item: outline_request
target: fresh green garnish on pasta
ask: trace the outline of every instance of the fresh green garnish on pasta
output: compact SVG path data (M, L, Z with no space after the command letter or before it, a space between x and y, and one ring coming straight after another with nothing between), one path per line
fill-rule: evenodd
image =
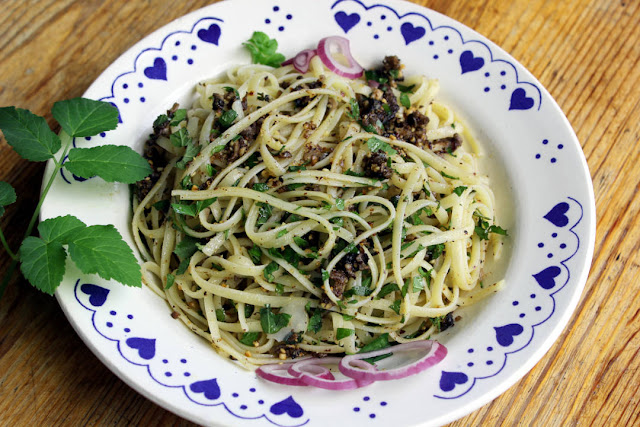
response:
M275 314L271 309L268 303L266 306L260 309L261 323L262 328L265 333L272 334L277 332L288 324L291 317L291 315L285 313L281 313Z
M26 110L13 107L0 107L0 127L7 141L22 158L31 161L53 160L54 166L50 178L46 183L38 205L33 214L18 252L11 251L0 229L0 239L7 252L13 259L0 286L0 298L4 292L15 269L19 265L24 276L35 288L52 295L61 282L65 272L66 260L68 256L84 274L96 274L105 279L112 279L129 286L141 287L141 271L132 250L113 225L97 225L87 226L79 219L71 215L47 219L37 226L41 237L31 236L40 208L60 170L64 168L75 175L84 178L99 177L108 182L134 183L143 179L152 172L147 161L127 146L106 145L90 148L72 148L72 138L89 137L115 129L118 123L118 110L109 103L82 98L75 98L70 100L55 102L51 113L63 129L58 136L48 126L45 119ZM15 191L8 183L0 182L0 216L4 213L5 207L16 201ZM62 149L61 155L54 157Z
M251 54L253 63L267 65L273 67L279 67L280 65L285 59L284 55L277 53L278 46L278 42L274 39L269 38L265 33L256 31L248 41L242 44Z

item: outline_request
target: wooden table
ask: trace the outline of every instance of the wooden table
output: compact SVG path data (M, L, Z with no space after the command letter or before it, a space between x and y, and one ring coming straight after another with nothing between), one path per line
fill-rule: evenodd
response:
M640 2L633 0L502 1L498 0L415 0L465 24L497 43L529 69L554 96L576 131L588 161L594 184L598 215L597 238L592 270L577 310L563 334L532 371L497 399L452 425L536 424L627 425L640 424L640 299L640 251L640 151L637 144L640 139ZM41 294L16 275L0 304L0 425L57 425L106 424L191 425L138 395L102 365L73 331L54 298ZM49 111L53 101L80 96L103 69L143 36L186 13L206 5L210 1L172 2L155 1L3 0L0 5L0 106L14 105L30 109L52 121ZM44 164L24 162L4 141L0 141L0 178L18 189L19 199L0 220L12 247L16 249L37 201ZM11 259L0 251L0 272L7 270Z

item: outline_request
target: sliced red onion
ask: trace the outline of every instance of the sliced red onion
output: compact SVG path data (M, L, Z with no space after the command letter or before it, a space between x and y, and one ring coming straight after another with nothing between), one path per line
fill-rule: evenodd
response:
M307 72L309 68L311 59L318 54L315 49L305 49L292 58L286 61L281 64L283 66L292 64L296 70L303 74Z
M332 36L321 39L318 45L317 52L318 55L327 68L338 75L353 79L360 77L364 70L362 66L355 61L350 52L349 40L345 38L337 36ZM335 57L336 52L342 54L349 64L347 65L340 63Z
M288 368L288 374L294 377L298 378L305 374L311 375L320 378L330 380L334 380L335 378L329 369L325 365L327 359L311 358L305 360L290 364ZM330 358L336 365L342 358Z
M347 390L356 389L373 383L376 380L371 380L367 379L363 380L357 380L353 378L341 379L337 380L324 378L306 373L297 367L292 366L291 369L295 371L301 371L299 379L305 384L319 388L331 390ZM374 366L366 362L358 360L353 361L353 363L362 369L362 372L372 372L376 370ZM327 357L329 358L318 359L321 363L332 364L336 364L341 363L342 358L334 357ZM295 365L301 364L304 368L304 362L297 362Z
M340 372L358 381L370 381L400 379L420 372L440 362L447 354L447 348L436 341L429 340L406 343L372 352L350 355L343 358L339 365ZM392 355L379 361L375 369L362 369L362 363L373 366L362 360L388 354ZM410 353L417 353L416 356Z
M296 386L306 386L306 384L298 377L293 376L288 373L288 369L293 363L286 363L281 364L275 363L260 366L256 371L257 376L269 381L280 384Z

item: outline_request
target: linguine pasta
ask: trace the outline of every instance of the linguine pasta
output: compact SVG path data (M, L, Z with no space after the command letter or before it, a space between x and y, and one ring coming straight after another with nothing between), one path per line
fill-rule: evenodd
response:
M316 353L325 354L358 353L364 346L386 341L400 343L426 339L456 323L452 312L496 291L504 283L482 283L485 258L500 256L500 228L494 224L494 198L487 178L476 173L478 146L452 109L437 101L438 82L422 76L403 77L399 62L386 59L383 66L363 79L348 79L331 73L316 56L303 76L291 66L276 68L258 65L243 65L229 69L223 77L203 82L196 87L197 101L186 111L175 106L157 120L144 152L154 168L154 175L139 183L133 205L133 233L143 260L143 281L172 307L172 315L208 341L221 354L249 367Z

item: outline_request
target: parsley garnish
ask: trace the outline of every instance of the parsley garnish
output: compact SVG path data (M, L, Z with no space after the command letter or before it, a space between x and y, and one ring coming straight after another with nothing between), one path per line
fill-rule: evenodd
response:
M272 261L271 263L267 265L263 271L263 274L265 278L268 282L272 282L274 280L274 276L273 273L275 273L279 268L279 266L276 262Z
M347 114L349 117L356 121L360 120L360 114L359 105L356 99L355 98L351 98L349 103L350 105L350 110Z
M336 339L339 340L343 339L347 337L355 334L355 330L346 328L337 328L336 335Z
M291 317L291 315L284 313L280 313L276 314L272 312L269 303L260 309L261 323L262 328L265 333L272 334L277 332L288 324Z
M407 94L406 93L402 93L400 97L400 103L407 109L409 109L411 106L411 102Z
M462 194L467 188L466 186L457 186L453 191L456 195L461 196Z
M381 150L390 155L394 155L398 153L391 145L375 137L371 137L367 142L367 145L371 152L375 152Z
M247 346L253 346L253 343L258 340L260 336L260 332L251 332L247 333L244 333L240 339L238 341Z
M253 186L253 190L261 192L265 192L269 190L269 186L265 183L255 183Z
M113 279L126 285L141 287L140 268L131 250L113 225L99 225L87 226L80 220L70 215L48 219L38 226L40 237L30 236L39 214L39 208L57 174L63 167L73 174L85 178L97 176L109 182L120 182L132 184L148 176L152 171L147 161L129 147L109 145L91 148L72 148L72 138L92 136L115 129L118 123L118 110L109 103L80 98L55 103L51 113L63 129L60 136L51 131L45 119L26 110L13 107L0 108L0 127L7 141L22 158L31 161L53 160L53 170L25 233L27 237L17 252L12 251L0 230L0 239L7 253L13 260L0 286L1 297L17 265L21 263L21 272L35 288L52 295L60 283L65 272L65 261L68 254L79 269L86 274L97 274L106 279ZM17 198L14 190L8 183L0 182L0 216L4 213L5 207L15 202ZM68 158L64 165L53 156L61 150L60 159Z
M400 313L400 309L402 301L401 299L397 299L389 306L395 313L399 315Z
M271 39L263 32L256 31L248 41L242 44L250 53L252 57L253 63L268 65L275 68L280 67L281 64L285 59L284 55L277 53L278 43L275 39Z
M322 318L323 310L318 308L316 308L313 313L309 321L307 331L316 333L320 331L322 327Z

